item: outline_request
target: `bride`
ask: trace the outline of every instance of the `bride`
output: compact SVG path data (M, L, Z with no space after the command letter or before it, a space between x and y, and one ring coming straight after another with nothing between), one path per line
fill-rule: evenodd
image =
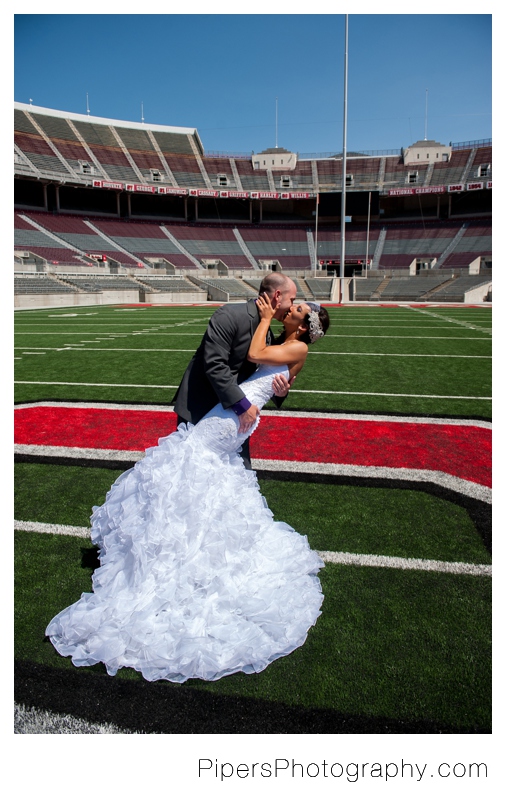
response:
M191 678L215 680L235 672L255 673L302 645L319 615L323 597L317 573L324 563L308 544L307 539L282 522L276 522L260 492L255 472L246 470L238 451L260 421L247 434L239 434L237 415L217 404L197 425L181 424L177 430L146 451L145 457L116 480L101 507L93 507L91 539L99 547L100 567L92 574L93 592L83 593L78 601L55 616L45 632L60 655L71 656L74 666L89 666L103 661L110 676L123 667L135 668L150 682L161 679L182 683ZM273 375L281 373L291 379L303 368L310 343L323 336L329 325L328 312L316 304L293 304L284 319L283 343L267 347L264 340L275 312L266 296L257 298L260 320L247 357L260 367L241 387L250 401L260 408L271 398Z

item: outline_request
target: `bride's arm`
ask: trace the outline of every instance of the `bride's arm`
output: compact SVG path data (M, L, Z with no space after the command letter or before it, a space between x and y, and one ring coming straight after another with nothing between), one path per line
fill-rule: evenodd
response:
M292 364L296 362L301 362L301 367L304 362L307 355L308 349L307 345L302 342L289 342L282 345L266 345L266 337L270 323L274 316L276 308L272 308L271 304L260 296L257 301L260 317L260 322L255 332L251 342L248 354L248 360L254 363L273 365L281 365Z

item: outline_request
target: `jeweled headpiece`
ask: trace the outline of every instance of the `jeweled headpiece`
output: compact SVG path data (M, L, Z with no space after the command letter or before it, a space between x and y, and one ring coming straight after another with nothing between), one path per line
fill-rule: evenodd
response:
M310 343L314 343L316 341L320 338L324 336L324 331L321 324L317 311L311 310L308 315L309 321L309 335Z

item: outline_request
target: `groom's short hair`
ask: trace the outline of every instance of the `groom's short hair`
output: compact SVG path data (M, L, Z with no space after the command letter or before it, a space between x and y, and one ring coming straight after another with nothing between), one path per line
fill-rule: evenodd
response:
M285 289L287 284L291 280L288 276L275 272L271 272L263 278L259 290L259 294L266 293L270 297L272 297L275 291Z

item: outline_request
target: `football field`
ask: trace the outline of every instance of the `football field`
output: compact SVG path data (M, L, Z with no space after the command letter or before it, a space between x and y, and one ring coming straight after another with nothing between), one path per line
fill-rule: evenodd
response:
M325 597L319 619L302 647L253 676L240 673L209 683L193 679L182 685L149 683L133 670L123 669L112 679L102 665L79 669L57 653L43 634L53 615L91 590L91 574L99 562L88 533L92 506L100 505L114 480L176 426L170 403L186 366L199 343L214 307L210 306L176 307L113 306L21 311L15 314L15 586L16 700L23 725L32 710L46 713L48 727L77 719L91 725L111 725L116 733L488 733L491 721L491 309L478 307L328 307L331 324L327 335L310 348L308 358L280 412L270 402L250 443L261 490L276 518L293 526L326 561L319 575Z

